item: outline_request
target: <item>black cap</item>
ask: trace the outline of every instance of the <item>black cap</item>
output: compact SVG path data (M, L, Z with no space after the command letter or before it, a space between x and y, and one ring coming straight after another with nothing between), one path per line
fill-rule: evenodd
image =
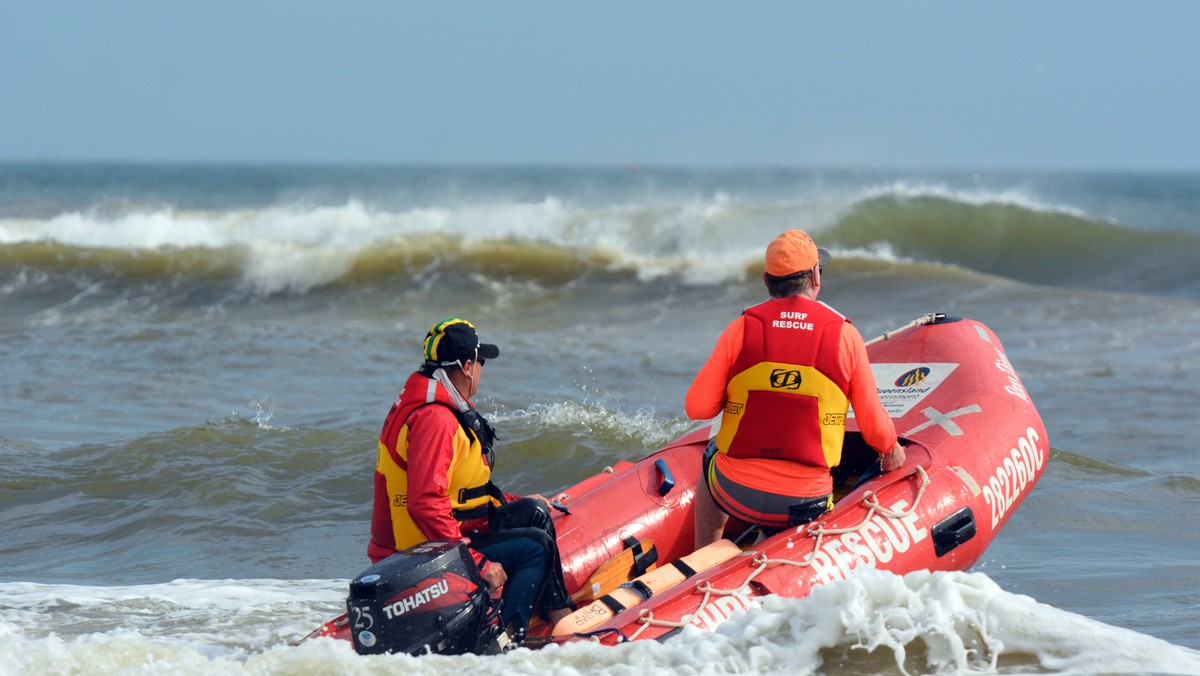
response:
M466 360L493 359L499 356L499 349L497 345L481 343L475 328L471 323L459 318L452 317L444 319L432 326L425 338L424 345L425 365L430 366L448 366L458 364Z

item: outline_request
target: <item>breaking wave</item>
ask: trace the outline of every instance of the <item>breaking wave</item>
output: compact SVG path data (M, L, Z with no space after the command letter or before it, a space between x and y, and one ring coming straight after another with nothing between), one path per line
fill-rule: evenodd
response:
M582 206L550 197L538 202L383 210L353 199L339 206L186 211L165 207L134 211L93 209L41 218L0 218L0 294L17 296L63 285L78 289L94 284L180 288L205 285L260 296L283 293L302 294L318 289L370 286L399 279L416 279L445 270L496 280L518 280L553 286L615 277L647 282L669 279L692 285L709 285L757 277L764 243L785 227L805 226L833 251L838 265L867 266L904 262L932 270L945 265L1022 282L1056 286L1086 286L1190 297L1200 296L1200 284L1190 270L1200 253L1200 238L1188 232L1143 230L1087 215L1078 209L1041 204L1014 191L991 194L960 192L937 186L891 185L865 189L850 197L747 202L719 193L703 200Z

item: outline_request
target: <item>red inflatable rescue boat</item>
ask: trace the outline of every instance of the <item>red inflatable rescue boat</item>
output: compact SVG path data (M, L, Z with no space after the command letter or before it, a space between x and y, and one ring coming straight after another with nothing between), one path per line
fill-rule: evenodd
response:
M834 469L836 508L810 523L764 538L732 519L723 540L694 552L693 500L710 428L702 426L636 463L623 461L554 495L570 511L554 513L565 580L578 609L554 627L535 621L523 646L584 640L613 644L627 640L662 639L689 625L711 630L738 610L757 606L762 596L803 597L817 584L841 581L858 568L873 567L901 574L916 570L964 570L974 564L1045 471L1050 447L1043 423L995 333L979 322L930 314L867 344L883 406L893 418L908 459L900 471L877 474L878 454L864 443L850 415L841 465ZM482 580L455 543L426 543L378 563L352 580L347 613L310 634L350 639L359 652L492 652L504 647Z

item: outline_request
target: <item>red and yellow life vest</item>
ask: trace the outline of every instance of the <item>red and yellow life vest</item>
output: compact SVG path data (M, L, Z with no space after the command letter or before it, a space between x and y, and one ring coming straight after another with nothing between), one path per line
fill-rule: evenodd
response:
M427 405L447 406L459 419L460 425L453 438L453 457L448 474L448 492L454 517L459 523L487 517L489 506L500 502L489 494L490 467L484 453L489 452L492 440L474 431L468 432L463 414L458 411L446 389L434 379L414 372L409 378L386 418L379 440L375 482L375 508L372 523L372 551L400 550L428 540L417 526L408 511L408 418L415 409Z
M840 336L847 319L824 304L804 297L769 300L744 311L744 345L733 365L726 389L726 405L716 439L717 450L732 458L776 458L828 469L840 462L849 397L849 381L839 363Z

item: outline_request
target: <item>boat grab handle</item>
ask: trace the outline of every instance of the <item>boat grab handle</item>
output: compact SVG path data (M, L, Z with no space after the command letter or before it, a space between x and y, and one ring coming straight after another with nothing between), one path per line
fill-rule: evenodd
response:
M661 458L655 461L655 467L660 471L661 481L658 490L659 494L664 496L674 488L675 482L673 475L667 464L665 459Z

